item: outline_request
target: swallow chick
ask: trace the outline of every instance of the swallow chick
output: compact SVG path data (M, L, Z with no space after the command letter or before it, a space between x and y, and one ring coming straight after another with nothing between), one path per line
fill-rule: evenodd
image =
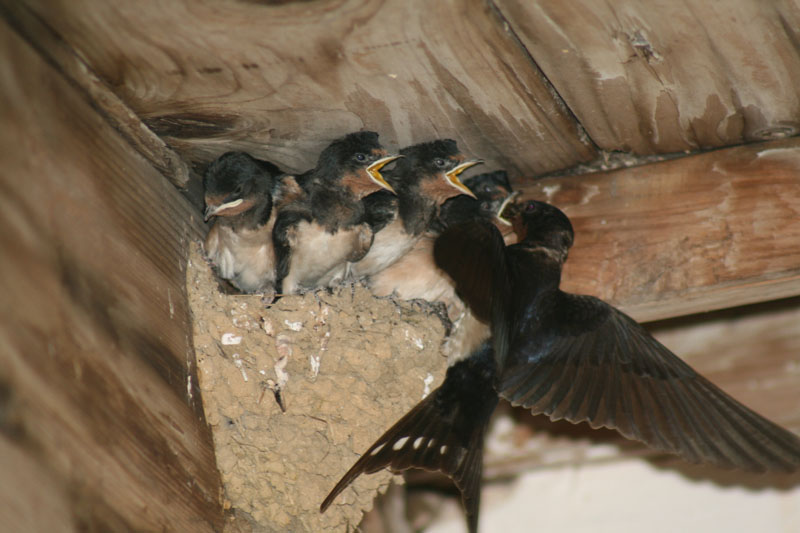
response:
M244 152L227 152L211 163L204 174L205 204L205 220L215 217L214 223L207 235L204 246L208 258L216 268L218 275L243 293L262 293L269 297L274 290L274 255L271 237L275 216L273 205L279 192L280 177L283 173L277 166L269 162L257 159Z
M381 189L393 190L380 173L380 169L400 156L389 156L378 141L378 134L373 132L356 132L336 140L323 150L314 169L296 177L296 181L302 189L302 194L280 208L273 230L273 240L276 256L276 284L281 294L292 294L305 290L335 285L345 277L348 262L357 261L367 253L373 241L373 230L366 220L366 213L362 198Z
M496 171L473 176L462 181L476 196L459 195L451 198L444 202L438 215L433 221L430 227L408 252L393 264L370 277L369 286L374 295L381 297L390 296L406 300L420 299L444 304L450 323L457 321L465 309L455 292L455 287L451 278L435 264L433 256L434 241L441 232L451 225L475 219L480 219L492 222L505 230L511 228L511 223L502 217L503 210L515 196L505 171Z
M391 196L382 190L364 199L367 211L367 219L376 236L368 253L360 260L349 267L352 279L367 278L386 268L408 252L427 230L439 212L439 208L447 199L463 194L474 197L473 193L460 181L459 175L472 166L480 164L480 160L465 161L454 140L446 139L413 145L399 151L402 158L398 160L393 169L386 172L386 179L397 194Z
M450 198L442 205L439 215L434 221L431 228L434 234L438 235L448 227L457 224L477 219L483 219L491 221L496 224L502 233L511 227L511 222L502 216L505 208L517 195L512 189L506 170L498 170L492 172L482 173L462 180L465 186L471 190L475 196L474 199L464 195Z
M434 253L437 264L452 276L459 292L478 317L490 320L492 339L450 365L443 384L384 434L343 477L323 503L323 509L358 475L385 467L397 470L420 468L440 471L451 477L460 490L470 532L477 532L481 462L474 453L481 453L486 426L499 398L555 420L564 419L573 423L588 422L592 428L607 427L658 450L676 454L688 461L758 472L772 471L793 472L800 468L800 438L742 405L695 371L656 340L632 318L595 297L565 293L559 289L561 271L575 236L570 221L561 210L543 202L529 201L512 220L520 242L507 247L495 226L477 220L447 228L436 242ZM430 450L439 451L434 461Z

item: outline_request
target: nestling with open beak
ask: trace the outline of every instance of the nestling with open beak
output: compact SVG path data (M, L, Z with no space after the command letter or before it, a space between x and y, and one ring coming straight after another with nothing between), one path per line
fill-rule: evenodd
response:
M436 242L434 253L438 265L455 280L458 291L479 318L491 322L492 339L450 365L442 385L422 401L374 443L336 485L320 507L323 512L357 476L387 467L397 471L410 468L436 469L451 477L460 491L470 533L477 532L484 433L499 397L554 420L564 419L574 423L587 422L594 428L606 427L661 451L673 453L688 461L758 472L771 471L794 472L800 468L800 437L753 412L694 371L627 315L595 297L565 293L559 289L562 268L575 234L565 213L549 204L529 200L512 220L520 242L506 247L496 226L479 220L448 227Z
M518 195L512 189L506 170L500 170L479 174L462 180L464 184L475 194L475 199L464 195L451 198L442 205L439 215L432 225L431 229L437 236L449 226L476 219L483 219L491 221L498 225L498 229L505 235L513 232L510 221L503 217L504 208Z
M364 258L350 266L352 279L362 279L373 275L389 266L407 253L430 226L437 215L442 204L451 197L463 194L474 197L473 193L460 181L459 176L464 171L482 162L478 160L465 161L465 157L460 152L455 141L447 139L417 144L400 150L401 159L385 175L397 196L390 195L382 190L364 199L367 211L367 219L375 232L375 239L371 248Z
M304 192L279 210L273 233L276 258L276 284L280 293L291 294L306 290L335 285L345 277L348 262L358 261L368 252L373 239L373 230L366 220L366 213L362 198L383 188L392 193L392 188L384 179L380 170L399 156L388 156L378 141L378 133L357 131L334 141L320 154L316 167L295 179Z
M377 296L391 296L406 300L420 299L444 304L450 323L457 321L465 310L461 300L457 297L452 279L435 264L433 256L434 241L444 229L454 224L475 219L480 219L492 222L513 237L512 225L500 215L514 196L506 171L496 171L467 178L463 182L476 196L459 195L446 200L431 226L406 254L390 266L370 277L369 288ZM489 332L486 324L480 340L488 336ZM455 330L451 334L461 334Z

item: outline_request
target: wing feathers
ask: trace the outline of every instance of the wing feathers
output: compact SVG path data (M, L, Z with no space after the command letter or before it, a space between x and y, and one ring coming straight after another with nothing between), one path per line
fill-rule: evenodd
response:
M800 438L748 409L701 376L652 337L632 319L597 299L559 293L560 297L546 299L547 305L536 310L542 328L529 330L510 341L509 364L500 374L496 385L501 395L512 403L531 409L534 414L544 413L554 420L565 419L575 423L586 421L592 426L616 429L627 438L639 440L655 448L675 453L692 462L707 462L726 467L736 467L752 471L778 470L791 471L800 468ZM590 314L593 305L597 316L605 320L593 320ZM592 324L581 332L581 324Z

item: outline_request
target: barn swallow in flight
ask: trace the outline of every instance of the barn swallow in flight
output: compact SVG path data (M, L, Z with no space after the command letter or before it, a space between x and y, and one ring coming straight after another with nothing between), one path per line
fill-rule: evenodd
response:
M401 156L388 156L378 141L378 134L373 132L356 132L335 140L320 154L316 167L297 177L296 182L303 188L303 193L280 209L273 230L273 240L276 256L276 283L279 293L292 294L302 290L330 286L341 280L345 274L348 261L357 261L367 253L373 240L372 229L365 219L365 209L361 198L382 189L394 192L380 172L382 167Z
M479 160L465 161L454 140L445 139L413 145L400 150L401 159L397 161L393 169L386 172L386 179L395 191L396 197L381 191L364 199L368 220L375 233L375 238L369 251L362 259L350 266L350 274L355 280L368 277L386 268L408 252L429 227L438 214L440 206L449 198L464 194L474 198L474 194L460 181L459 175L469 168L483 162Z
M519 243L506 247L495 226L477 220L446 229L437 241L434 252L437 263L453 277L458 289L477 316L491 320L492 339L450 366L443 384L421 402L373 444L337 484L320 507L323 511L356 476L388 467L396 471L411 468L438 470L451 477L460 490L470 532L477 532L482 446L487 424L499 398L555 420L564 419L573 423L588 422L592 428L606 427L661 451L673 453L689 461L758 472L773 471L794 472L800 467L800 437L753 412L694 371L630 317L595 297L563 293L559 288L562 267L575 234L565 213L548 204L529 200L513 220Z
M271 240L271 233L275 218L273 204L279 200L281 170L272 163L257 159L244 152L227 152L210 164L204 176L205 200L205 220L217 217L206 238L204 247L208 257L215 266L220 277L228 281L239 290L246 293L272 293L274 286L274 255Z

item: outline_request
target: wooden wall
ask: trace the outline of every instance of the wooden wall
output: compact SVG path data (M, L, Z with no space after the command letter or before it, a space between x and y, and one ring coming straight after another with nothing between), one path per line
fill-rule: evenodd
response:
M222 524L219 478L210 433L204 419L197 384L185 287L186 250L190 239L200 236L196 213L168 181L164 179L94 107L95 102L43 59L5 20L0 20L0 228L0 277L3 294L0 307L0 530L16 531L220 531Z
M795 89L800 83L800 56L797 45L800 34L800 4L793 0L747 0L674 2L630 0L607 2L580 0L561 2L518 0L493 0L525 47L598 148L643 154L691 151L795 135L800 131L800 97Z
M564 290L596 295L623 308L640 321L650 321L800 295L800 142L793 138L763 143L755 143L637 167L587 175L537 180L524 189L524 195L555 203L571 217L577 239L564 270Z
M28 0L24 3L0 1L21 27L36 20L76 52L78 58L153 130L190 164L201 166L229 148L246 149L273 160L294 171L309 168L320 148L344 132L366 127L381 132L385 143L394 148L434 137L454 137L465 151L486 159L489 165L507 168L519 183L533 176L594 160L603 151L621 151L641 155L693 151L796 134L800 125L800 56L797 51L800 9L794 0L677 3L633 0L599 3L589 0L566 2L506 0L332 0L309 2L230 2L181 0L144 7L124 0Z

